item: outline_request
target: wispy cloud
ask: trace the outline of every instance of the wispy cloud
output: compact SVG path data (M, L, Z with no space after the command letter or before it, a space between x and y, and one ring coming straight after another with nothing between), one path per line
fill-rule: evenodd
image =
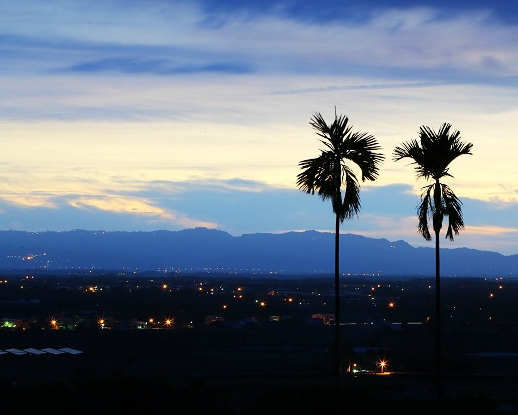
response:
M156 206L146 200L135 198L111 197L101 197L89 198L83 197L69 201L70 206L80 209L87 209L92 208L104 211L142 216L146 219L143 220L154 222L169 222L173 225L177 225L188 228L195 227L205 227L214 228L218 225L207 221L199 221L182 214Z
M498 226L492 226L490 225L482 226L469 225L465 227L465 232L469 234L485 236L496 236L514 234L518 234L518 228Z
M145 60L137 59L120 58L116 59L106 59L81 63L72 66L66 69L66 71L73 72L81 72L90 73L107 72L131 74L178 75L205 73L232 74L242 74L252 72L251 67L243 63L235 62L209 62L199 65L177 65L175 62L164 59Z
M21 208L48 208L55 209L59 206L56 204L51 196L30 194L25 195L21 194L3 194L0 198L1 199L10 204L17 206Z
M188 74L202 72L227 73L249 73L251 69L268 74L282 73L351 75L360 72L365 76L401 79L406 78L484 82L484 76L499 77L516 76L518 61L514 49L518 29L514 26L498 24L491 13L478 9L447 14L441 8L423 7L392 8L385 4L371 10L365 19L354 21L319 20L310 22L279 12L279 8L271 7L261 13L233 13L223 19L220 13L211 18L212 9L188 2L160 3L136 2L127 8L115 1L107 1L92 9L85 9L76 3L52 2L61 7L61 13L49 15L48 6L33 1L28 21L26 8L8 7L15 19L6 21L2 29L3 34L17 40L16 47L4 48L3 52L21 67L36 60L44 60L58 68L81 72L116 72L134 74ZM208 25L211 20L221 23Z

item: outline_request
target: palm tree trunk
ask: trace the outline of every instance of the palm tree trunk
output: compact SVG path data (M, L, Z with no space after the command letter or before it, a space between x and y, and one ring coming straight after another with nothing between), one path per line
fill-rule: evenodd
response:
M441 294L440 283L440 245L439 236L442 225L443 214L441 200L441 187L438 179L437 178L434 189L434 200L435 212L433 220L433 223L435 235L436 285L435 319L436 337L436 371L437 393L437 401L440 408L442 398L442 367L441 344L441 302L440 298Z
M441 306L440 293L441 295L440 286L440 260L439 237L439 232L437 231L435 236L436 240L436 301L435 306L436 310L436 365L437 387L437 399L439 406L442 399L442 367L441 344Z
M335 387L338 391L339 387L340 367L340 298L339 287L340 289L339 278L339 240L340 218L339 213L336 214L335 233L335 302L335 315L334 319L335 329L334 364L335 383Z

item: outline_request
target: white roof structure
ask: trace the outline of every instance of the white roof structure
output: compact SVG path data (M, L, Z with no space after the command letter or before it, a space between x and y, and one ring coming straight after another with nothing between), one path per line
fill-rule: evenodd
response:
M49 348L38 349L32 348L28 348L21 350L16 348L12 348L3 350L0 350L0 355L10 354L21 355L27 354L27 353L36 355L47 354L57 355L64 354L70 354L75 355L83 353L82 351L66 347L61 349Z

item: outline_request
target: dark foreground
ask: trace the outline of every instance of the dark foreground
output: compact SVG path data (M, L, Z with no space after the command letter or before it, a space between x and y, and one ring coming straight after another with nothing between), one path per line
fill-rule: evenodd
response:
M84 352L76 355L27 354L21 355L5 354L0 356L0 369L2 414L50 414L54 415L119 414L241 414L377 414L383 412L403 414L487 414L518 413L518 378L510 374L444 374L444 399L441 411L437 407L434 375L421 373L393 373L386 375L367 373L357 375L343 373L338 393L329 373L315 368L326 358L313 349L292 350L285 347L252 347L258 337L248 344L243 337L229 337L224 332L207 334L179 334L173 331L144 331L109 331L90 333L45 332L21 336L17 333L2 333L1 343L16 347L71 347ZM218 348L210 338L215 335L219 337Z
M338 391L330 374L333 360L334 326L327 319L333 310L333 292L329 280L213 279L96 278L42 278L29 276L0 278L0 309L3 326L0 332L0 414L88 415L93 414L149 415L168 414L298 414L488 414L518 414L518 281L475 279L444 279L443 288L444 320L442 324L444 395L440 409L437 403L435 369L435 329L429 317L434 315L433 280L348 281L342 286L344 315L340 326L342 374ZM379 375L378 363L387 359L389 375ZM145 328L123 323L136 320L144 323ZM350 366L362 369L359 374L347 373ZM55 351L63 349L78 350L77 354ZM166 326L166 316L175 322Z
M205 414L209 413L218 414L372 414L385 413L410 414L515 414L518 403L516 398L507 397L502 399L487 396L482 390L494 380L484 379L473 379L466 382L454 378L445 384L461 388L469 387L465 394L448 394L444 398L441 409L439 409L429 379L413 379L410 375L402 379L396 376L365 380L343 379L338 394L329 379L300 374L280 376L238 376L231 378L186 380L183 386L163 378L146 378L130 376L116 376L100 379L80 377L64 382L51 382L20 386L9 384L2 385L2 414L50 414L54 415L93 414ZM517 379L512 379L514 389Z

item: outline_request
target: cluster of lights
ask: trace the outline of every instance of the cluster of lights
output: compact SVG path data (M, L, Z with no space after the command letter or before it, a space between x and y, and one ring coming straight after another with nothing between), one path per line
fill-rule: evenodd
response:
M173 319L168 317L169 318L165 318L162 323L163 325L163 326L168 328L172 326L174 322L174 320ZM153 318L149 318L148 321L148 325L151 326L160 325L161 323L160 321L157 321Z
M375 372L378 374L388 375L390 372L385 371L388 365L388 362L385 358L378 360L376 363L376 368L379 368L379 372ZM357 363L351 363L353 364L349 364L349 366L347 370L347 372L355 374L363 372L372 373L374 372L372 371L362 370L358 365Z
M156 322L152 319L148 319L148 327L155 325L156 328L170 327L174 325L174 320L170 318L166 318ZM221 289L223 292L223 287L209 288L210 284L197 282L198 290L213 294ZM376 291L376 288L381 288L381 284L373 285L368 284L363 286L366 293L371 300L374 300L374 294L368 294L369 290L372 293ZM234 298L243 298L243 287L239 286L232 293ZM84 291L93 293L102 290L102 287L94 286L90 286ZM258 299L254 301L260 308L267 307L267 302L263 300ZM50 327L54 329L59 329L59 322L55 319L50 320ZM397 304L393 301L389 301L385 304L388 309L395 309ZM110 328L102 318L97 321L101 328ZM284 296L283 301L290 303L296 302L293 297ZM160 285L163 290L167 290L170 288L166 282ZM496 291L485 294L490 298L494 298ZM280 293L272 290L266 293L269 295L277 295ZM386 361L382 366L380 360L380 366L381 372L385 371ZM26 275L23 280L34 279L34 276ZM229 305L220 303L220 305L225 311ZM498 285L494 288L502 290L504 285ZM0 284L4 283L8 283L8 280L0 280ZM432 285L428 285L428 289L432 289ZM396 287L399 289L404 290L402 287ZM140 323L145 326L145 321ZM431 320L427 316L426 321ZM493 318L489 316L490 322ZM479 310L482 311L482 306ZM60 327L63 328L63 323ZM24 288L22 284L21 288ZM302 303L296 303L302 305Z

